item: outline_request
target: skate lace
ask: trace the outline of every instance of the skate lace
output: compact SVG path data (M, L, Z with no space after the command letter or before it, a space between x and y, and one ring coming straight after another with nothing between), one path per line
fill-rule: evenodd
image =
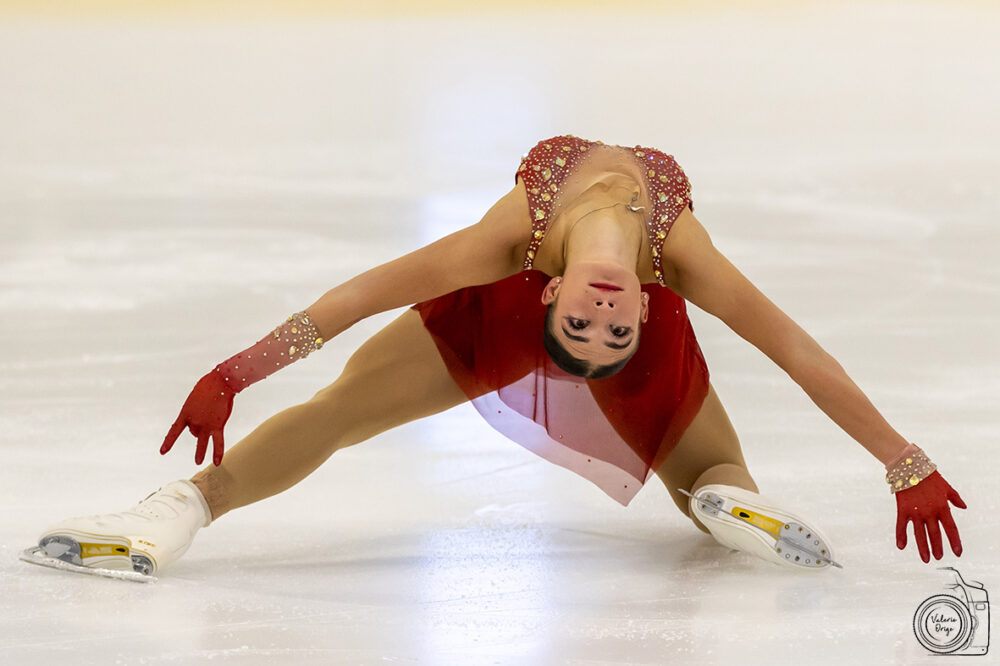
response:
M124 520L131 517L149 521L176 518L189 506L189 499L175 491L164 491L160 488L142 500L136 505L122 512L93 516L103 522L115 520Z
M164 491L160 489L150 495L130 510L129 513L146 517L150 519L173 518L178 516L189 507L189 498L175 491Z

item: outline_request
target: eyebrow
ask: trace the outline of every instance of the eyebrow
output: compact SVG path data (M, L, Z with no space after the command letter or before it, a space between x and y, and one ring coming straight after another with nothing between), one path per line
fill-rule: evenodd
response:
M632 336L628 340L622 343L605 342L604 344L608 347L618 350L626 349L632 343ZM567 338L576 341L588 343L591 339L573 334L563 326L562 329Z

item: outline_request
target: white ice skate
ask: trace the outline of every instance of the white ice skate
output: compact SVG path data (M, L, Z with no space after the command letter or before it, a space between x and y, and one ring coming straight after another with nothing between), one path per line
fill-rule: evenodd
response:
M832 566L843 568L834 559L829 539L824 536L813 522L780 507L776 503L761 495L738 487L720 484L710 484L699 487L694 496L682 490L688 496L691 514L707 527L716 540L723 545L752 554L776 564L802 570L822 570Z
M126 512L71 518L45 531L40 538L38 546L25 550L20 558L28 562L62 569L143 582L155 581L155 574L171 564L188 549L198 529L211 523L211 513L206 501L196 486L186 479L168 483Z

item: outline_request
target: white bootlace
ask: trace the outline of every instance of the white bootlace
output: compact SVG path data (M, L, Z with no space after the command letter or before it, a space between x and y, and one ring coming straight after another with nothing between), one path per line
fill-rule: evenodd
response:
M113 521L122 521L137 518L144 521L169 520L179 517L184 511L190 509L191 499L174 491L163 492L162 488L152 493L136 505L125 511L116 513L97 515L93 516L98 525L106 525Z

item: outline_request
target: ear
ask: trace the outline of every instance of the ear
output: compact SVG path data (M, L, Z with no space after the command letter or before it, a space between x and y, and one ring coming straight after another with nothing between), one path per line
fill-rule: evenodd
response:
M546 306L555 301L558 294L558 292L562 279L561 277L553 277L542 291L541 298L541 302Z
M640 308L640 322L644 323L648 320L649 312L649 303L648 305L649 297L647 292L643 292L641 297Z

